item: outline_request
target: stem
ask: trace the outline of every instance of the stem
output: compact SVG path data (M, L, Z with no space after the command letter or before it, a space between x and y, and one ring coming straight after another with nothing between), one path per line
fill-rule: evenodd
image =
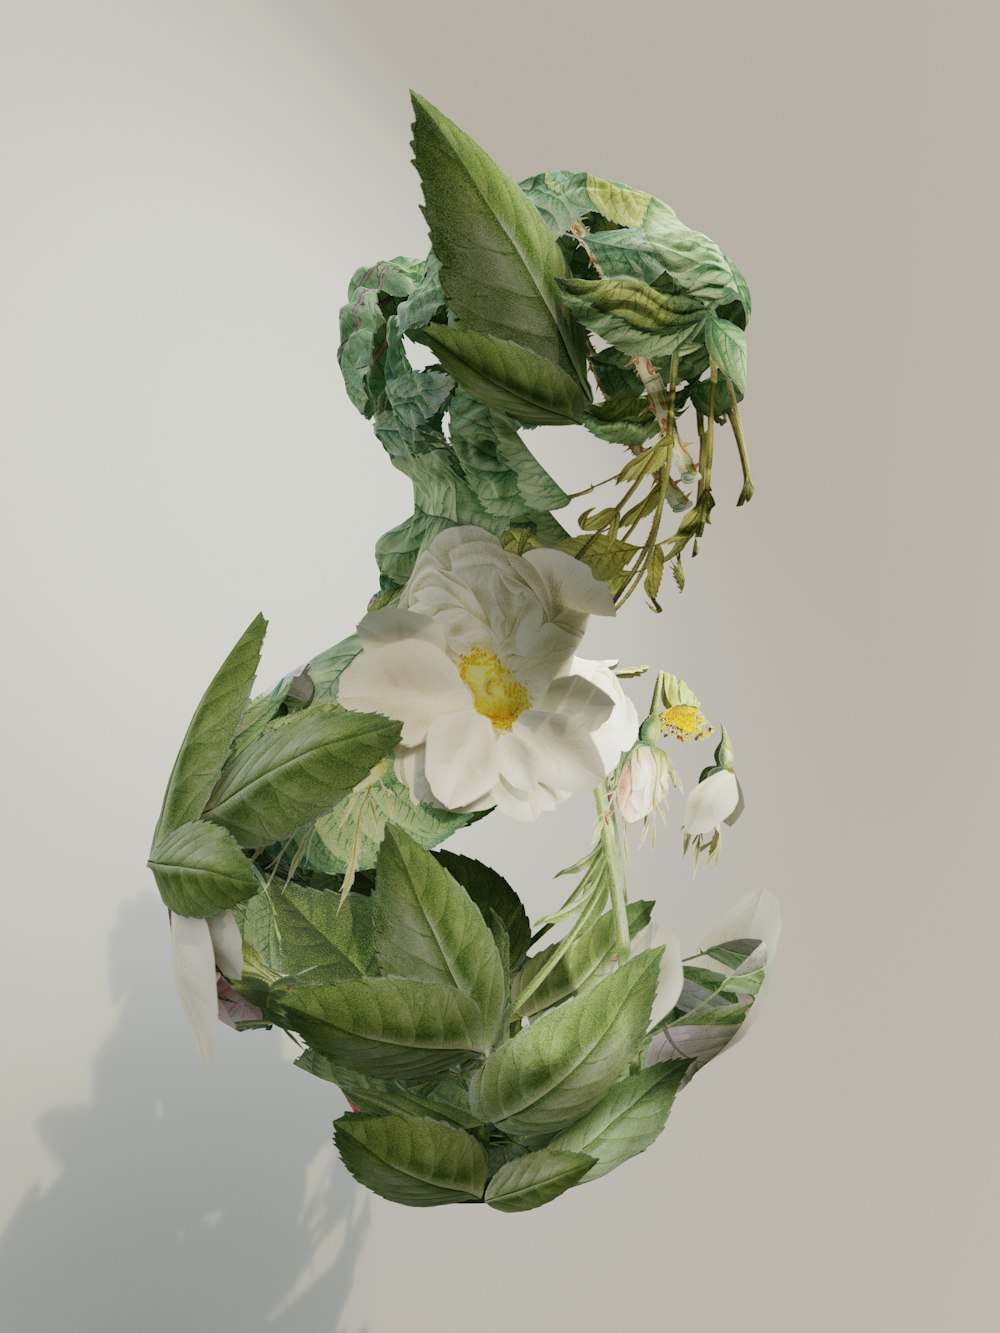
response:
M739 411L734 390L731 381L727 378L727 385L731 407L728 416L737 444L743 475L743 487L737 502L737 507L749 501L754 493L754 485L750 470L748 455Z
M611 904L617 933L619 966L627 960L630 952L630 935L627 913L627 901L620 829L615 813L610 803L606 782L595 788L595 800L599 819L600 835L607 863L611 871Z
M698 491L698 503L711 499L711 479L714 443L714 414L718 372L717 366L713 358L710 364L710 383L705 428L700 440L699 463L700 477ZM697 535L703 533L706 516L702 513Z

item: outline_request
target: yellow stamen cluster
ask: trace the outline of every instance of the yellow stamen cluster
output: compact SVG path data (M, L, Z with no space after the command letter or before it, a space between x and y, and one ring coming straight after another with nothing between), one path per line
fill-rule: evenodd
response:
M702 739L712 734L714 729L709 723L700 709L692 705L675 705L665 710L659 717L663 735L673 737L683 742Z
M461 678L472 694L476 711L488 718L498 730L510 730L520 714L531 706L530 697L526 689L492 652L477 647L459 659L458 665Z

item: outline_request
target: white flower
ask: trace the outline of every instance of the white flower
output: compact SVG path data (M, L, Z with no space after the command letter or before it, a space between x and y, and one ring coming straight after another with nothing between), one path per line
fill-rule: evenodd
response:
M363 650L340 677L338 697L345 708L382 713L403 723L394 766L415 800L467 813L496 806L518 819L533 819L574 793L592 788L614 767L634 725L634 711L605 663L580 661L574 655L590 614L613 615L611 592L582 563L563 553L541 548L520 556L505 551L496 537L477 527L448 528L420 555L398 605L369 613L357 627Z
M624 762L615 791L615 801L622 817L628 824L649 818L666 803L671 779L669 759L658 747L639 743Z
M711 773L691 790L686 798L684 821L684 831L693 838L713 833L724 821L731 820L734 813L738 814L742 803L742 795L734 773L727 769L720 769Z
M173 963L178 992L203 1060L207 1063L213 1052L217 1024L223 1007L218 995L216 980L217 967L229 978L237 980L242 976L242 942L239 929L232 911L225 911L207 918L182 916L172 912L170 919Z

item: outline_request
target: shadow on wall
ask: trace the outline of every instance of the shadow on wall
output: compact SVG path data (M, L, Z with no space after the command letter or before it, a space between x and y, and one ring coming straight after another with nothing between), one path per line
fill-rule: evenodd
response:
M214 1063L203 1071L173 993L165 912L152 896L124 907L111 938L112 988L123 1010L119 1025L95 1062L93 1105L46 1111L38 1130L63 1172L45 1193L36 1188L24 1199L0 1240L0 1276L5 1328L15 1333L171 1333L226 1327L282 1333L348 1333L341 1317L368 1224L368 1204L335 1155L329 1125L342 1108L338 1091L296 1070L281 1055L281 1033L220 1031Z

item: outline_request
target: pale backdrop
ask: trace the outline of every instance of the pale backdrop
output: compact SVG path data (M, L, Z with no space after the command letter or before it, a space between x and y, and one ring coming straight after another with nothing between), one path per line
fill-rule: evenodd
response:
M478 4L4 0L0 46L4 500L4 1021L0 1295L10 1333L153 1333L224 1326L289 1333L740 1328L746 1333L989 1332L999 1325L988 1268L995 1257L996 991L995 571L995 233L987 87L996 48L983 5L910 3ZM200 1067L171 986L165 916L143 864L165 779L190 712L219 660L259 608L271 618L262 684L349 632L374 587L373 539L408 512L407 489L345 397L336 367L337 311L355 266L426 248L409 146L408 86L419 89L483 143L516 178L549 168L588 169L657 193L734 255L755 292L746 418L759 494L740 512L735 458L717 464L719 508L685 591L657 619L635 603L614 629L597 625L587 646L682 672L732 731L749 806L717 869L692 879L673 832L636 860L634 882L690 940L746 889L768 883L784 903L785 937L766 1006L748 1039L685 1091L662 1138L641 1160L535 1214L511 1218L483 1208L411 1211L362 1195L336 1161L328 1136L339 1094L293 1069L280 1034L222 1035L212 1068ZM551 873L583 850L590 813L581 807L523 829L497 817L459 840L510 874L538 914L557 899ZM578 430L548 431L531 438L567 487L607 475L611 454Z

